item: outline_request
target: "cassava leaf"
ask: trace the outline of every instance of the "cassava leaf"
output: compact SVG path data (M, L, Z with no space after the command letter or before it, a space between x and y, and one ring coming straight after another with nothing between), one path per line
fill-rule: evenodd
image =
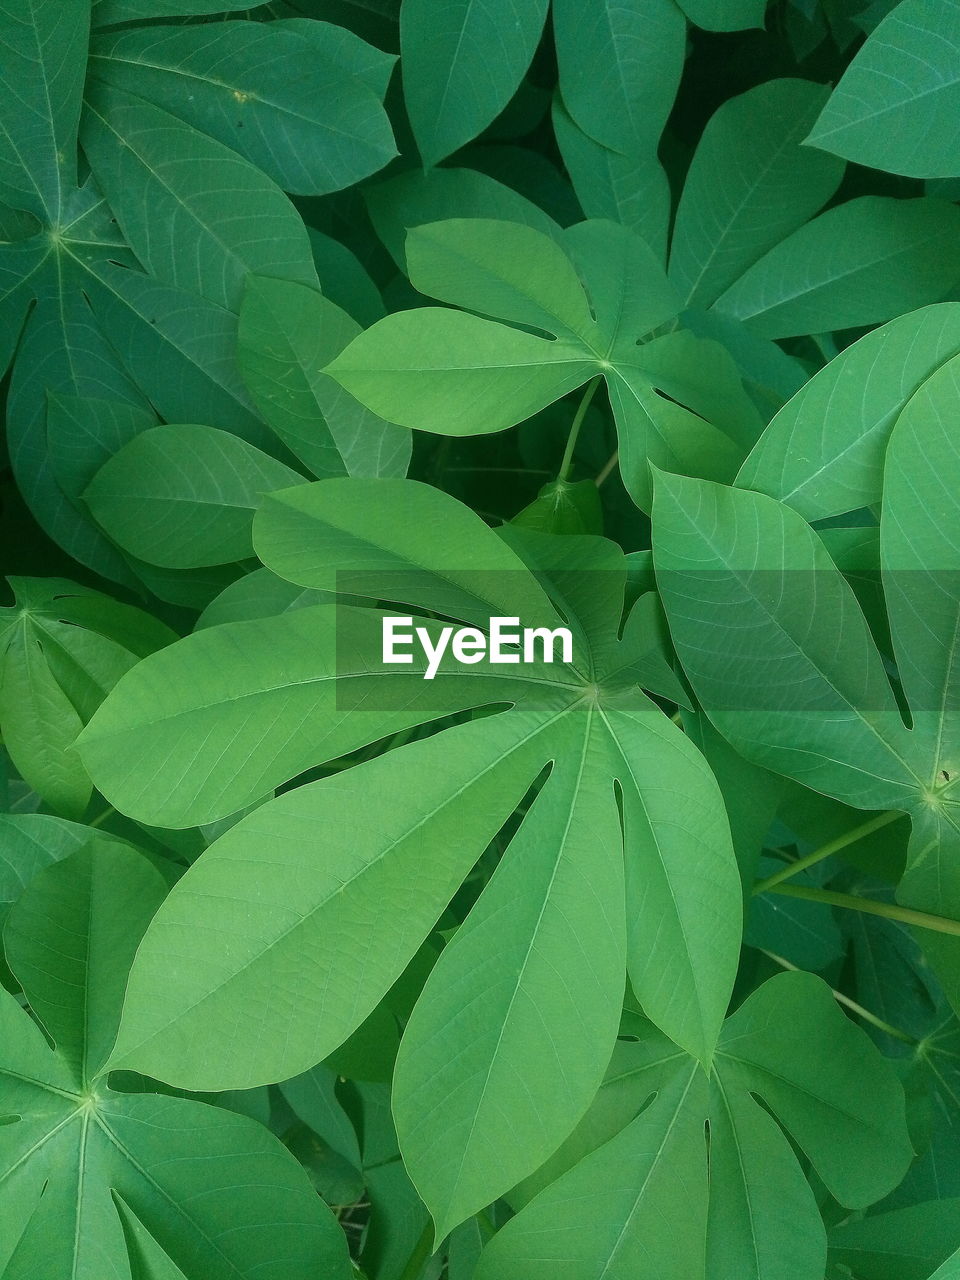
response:
M500 113L516 90L533 57L547 15L547 0L496 0L481 6L466 0L409 0L402 6L400 32L406 106L425 166L432 166L475 137Z
M114 1092L100 1069L116 1030L127 967L144 928L165 893L163 880L136 851L99 838L39 874L11 912L5 930L7 954L37 1016L57 1041L51 1050L38 1026L7 992L0 990L0 1018L4 1030L0 1063L0 1176L7 1227L0 1245L0 1270L6 1280L22 1280L38 1274L72 1275L81 1280L100 1280L106 1271L122 1280L140 1276L143 1253L163 1260L164 1275L182 1275L185 1280L235 1280L239 1277L347 1277L350 1273L343 1236L294 1160L260 1124L231 1112L178 1097ZM135 1221L132 1241L126 1228Z
M644 1008L696 1056L709 1061L728 995L736 949L740 887L718 791L698 752L636 688L634 638L616 639L625 575L620 554L604 541L549 537L575 557L565 585L561 550L546 579L579 623L573 666L508 670L448 665L428 686L415 670L381 664L379 610L324 604L268 620L210 628L160 655L179 671L180 707L171 713L166 662L142 664L87 737L85 759L104 791L125 810L169 825L227 813L287 778L402 728L471 706L495 711L289 792L240 820L208 850L174 889L144 942L129 986L128 1011L113 1062L196 1087L244 1086L298 1072L330 1053L366 1016L416 951L468 869L527 795L534 797L520 834L505 853L502 871L432 975L403 1041L396 1107L405 1156L442 1234L466 1218L547 1157L587 1108L616 1037L625 967ZM257 520L256 546L268 565L300 585L384 598L480 623L503 610L545 623L558 615L522 560L477 518L437 491L410 482L329 480L273 498ZM433 1110L416 1116L405 1098L449 1051L443 1038L450 1008L486 1009L471 1055L456 1055ZM590 967L576 976L577 989L591 990L589 1034L567 1035L573 1003L547 981L555 966L582 966L565 921L574 904L590 942ZM512 884L533 879L541 886L517 905L510 949L500 948L491 971L467 962ZM556 1072L530 1072L534 1044L516 1015L531 1006L556 1047ZM277 983L289 981L317 1003L293 1026L276 1004ZM502 1149L496 1166L470 1137L480 1117L497 1127ZM174 983L164 958L172 948L190 947L195 958ZM495 984L518 963L521 975L513 1001ZM224 671L226 652L245 653L246 673ZM362 958L344 985L343 948ZM207 927L211 897L222 901L216 932ZM706 899L689 872L696 865L712 886ZM352 829L350 871L338 832ZM211 698L210 673L224 670L221 692ZM184 750L190 754L192 783L184 788ZM622 796L625 842L617 819L616 792ZM252 1011L259 1029L257 1050L249 1042ZM274 743L268 759L262 733L266 724ZM518 1074L535 1093L516 1093ZM235 942L222 947L223 919ZM281 1017L283 1036L266 1032Z
M883 461L890 432L904 407L935 370L960 353L960 303L941 303L894 320L852 344L811 379L774 417L739 471L737 486L765 492L794 508L810 522L876 504L882 492Z
M83 494L98 524L125 550L142 559L168 568L194 568L242 560L252 555L251 533L254 514L264 493L302 483L302 475L235 436L213 428L185 424L161 426L140 432L103 465Z
M809 143L861 164L917 177L948 177L960 174L960 138L955 121L960 101L960 79L956 57L960 44L960 6L953 0L904 0L885 16L846 70L809 136Z
M462 313L427 308L390 315L357 337L329 366L329 372L369 408L389 420L443 434L470 435L500 430L522 420L598 374L605 376L619 430L622 473L632 497L643 507L649 500L648 460L695 467L714 476L732 477L742 438L753 443L756 416L724 349L680 331L646 339L676 314L679 299L651 250L627 230L602 222L582 223L563 234L563 248L530 227L471 218L418 227L408 235L408 263L412 281L421 291L469 309ZM524 329L482 318L494 315Z
M904 1118L903 1091L896 1077L865 1036L842 1016L824 983L808 974L783 974L754 992L724 1026L711 1081L705 1078L693 1062L648 1026L634 1042L620 1042L604 1091L621 1095L615 1103L626 1126L562 1161L552 1181L497 1234L482 1255L477 1280L504 1280L513 1276L590 1280L599 1275L625 1280L653 1264L661 1276L723 1280L734 1274L757 1280L802 1280L823 1273L827 1240L813 1194L773 1113L842 1204L868 1204L901 1177L912 1155Z
M381 105L384 69L388 74L394 60L339 28L303 19L264 24L236 21L209 25L138 27L95 38L91 51L91 71L97 78L155 104L244 156L284 189L299 194L323 194L351 185L383 167L396 152L389 123Z

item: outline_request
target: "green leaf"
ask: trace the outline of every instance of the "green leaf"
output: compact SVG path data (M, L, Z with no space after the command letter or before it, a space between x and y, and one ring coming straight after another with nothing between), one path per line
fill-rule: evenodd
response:
M553 123L558 148L580 204L586 217L619 223L637 233L650 247L661 261L665 260L671 209L670 188L666 173L653 147L625 154L604 146L592 138L571 119L558 95L554 100Z
M907 808L920 787L918 748L905 728L871 636L855 596L816 535L795 512L762 495L665 474L658 476L654 510L654 552L658 583L679 656L702 706L723 734L746 758L862 808Z
M90 796L90 782L73 747L77 735L114 683L143 656L176 638L164 625L138 610L62 579L10 578L16 602L13 607L0 609L0 718L5 744L21 775L54 809L79 818Z
M602 513L598 489L593 481L570 482L566 481L554 481L544 486L536 499L515 516L512 522L516 526L545 533L566 534L593 534L602 532Z
M226 9L223 0L94 0L93 20L96 26L104 26L145 19L155 19L159 17L216 14L232 11L240 11L256 7L255 3L247 3L242 0L239 6L231 0Z
M766 6L766 0L680 0L681 7L691 22L707 30L725 32L763 26Z
M410 433L379 418L356 401L323 370L360 331L360 326L335 304L313 290L295 283L251 275L247 278L240 314L238 359L245 382L263 416L280 439L319 478L347 473L360 476L403 475L409 462L411 446Z
M872 1214L860 1221L844 1224L830 1234L830 1257L832 1262L852 1268L853 1274L866 1280L929 1280L931 1273L960 1243L960 1200L944 1198L887 1212Z
M513 222L533 227L549 237L560 238L562 229L538 205L488 175L468 168L447 167L423 172L415 170L373 185L365 193L365 200L376 231L399 267L405 268L405 241L408 230L423 224L461 217L466 209L474 217Z
M670 277L689 305L709 306L755 262L814 215L832 195L842 179L843 163L800 146L803 136L826 96L825 87L797 79L770 80L723 104L706 125L687 174L675 222L670 261Z
M344 1280L351 1274L343 1235L292 1157L266 1129L243 1116L176 1097L113 1091L97 1068L116 1026L127 964L148 916L164 893L163 881L134 851L99 840L40 874L11 914L6 935L31 1007L59 1040L52 1051L40 1029L8 993L0 991L0 1115L0 1171L7 1229L0 1245L0 1268L5 1280L22 1280L43 1274L101 1280L106 1271L122 1280L151 1275L198 1280L236 1280L240 1277L311 1280L318 1274ZM142 1271L143 1257L162 1260L162 1271Z
M406 1168L434 1217L437 1241L548 1157L586 1109L600 1084L619 1023L626 943L623 919L623 854L615 798L599 766L597 746L570 721L555 742L559 758L498 869L466 921L441 956L406 1027L394 1078L394 1113ZM588 868L582 854L587 843L592 851Z
M210 25L141 27L95 38L91 51L91 74L160 107L241 154L286 190L300 194L323 195L364 179L388 163L396 153L392 133L377 90L381 66L388 74L394 60L348 33L326 24L305 21L258 23L235 21ZM375 82L371 86L368 66L375 68Z
M686 22L673 0L654 0L641 10L604 0L588 8L573 0L554 0L552 15L562 101L573 120L593 141L620 153L654 152L675 98L684 61L686 37Z
M125 402L87 397L50 394L47 415L47 437L51 467L61 488L73 499L79 498L100 467L114 454L141 432L155 426L157 418L149 409Z
M960 96L960 76L955 59L960 42L960 5L954 0L902 0L875 29L843 75L809 137L809 143L858 163L915 177L948 177L960 174L960 134L956 125Z
M405 101L412 126L425 166L433 166L485 129L509 102L534 56L546 18L548 0L495 0L487 5L478 5L469 0L409 0L402 6L400 27Z
M650 491L648 461L681 468L688 465L717 478L732 478L743 448L755 439L758 419L727 353L718 344L675 331L644 342L676 314L679 299L652 251L637 236L611 223L585 222L564 232L562 248L534 228L482 219L455 219L415 228L407 237L411 282L422 291L470 309L462 313L429 308L391 314L358 336L328 368L331 374L377 414L408 426L452 435L488 433L517 423L600 373L606 378L619 433L623 479L636 503L646 508ZM484 319L493 314L522 329Z
M25 990L30 992L31 1008L52 1037L63 1060L69 1064L78 1089L97 1077L115 1041L127 972L138 943L167 890L161 875L144 859L116 841L102 840L94 833L81 849L38 873L7 918L3 938L8 962Z
M666 1039L643 1028L638 1041L620 1043L605 1089L627 1091L640 1115L603 1145L592 1144L587 1154L548 1186L499 1231L482 1256L476 1280L505 1280L521 1274L531 1280L592 1280L599 1275L628 1278L655 1266L657 1275L725 1280L734 1275L766 1280L795 1280L824 1273L827 1241L816 1203L789 1143L769 1112L777 1117L839 1202L850 1207L868 1205L901 1177L913 1155L904 1122L903 1088L867 1038L839 1012L826 985L808 974L782 974L754 992L725 1024L711 1081Z
M716 301L717 309L747 324L754 333L771 338L875 324L903 312L941 299L960 276L960 210L946 202L926 197L910 200L865 195L828 210L770 250Z
M942 303L899 318L855 342L815 375L775 416L744 463L736 480L739 487L755 489L787 503L810 521L840 515L878 502L882 491L883 461L891 430L903 408L940 366L960 354L960 303Z
M5 94L0 102L0 197L17 208L24 208L57 226L65 209L67 191L76 183L76 138L85 70L90 8L85 0L33 0L27 6L16 0L0 2L0 52L3 61Z
M410 961L468 870L550 769L490 889L428 981L423 1034L415 1012L405 1038L403 1080L423 1079L433 1058L430 1005L487 1010L474 1052L452 1061L443 1136L422 1146L415 1176L438 1223L451 1227L506 1190L558 1145L589 1103L614 1044L626 964L643 1007L695 1056L708 1063L728 999L737 954L740 888L719 791L696 748L636 688L634 639L617 639L626 573L620 552L600 539L546 538L543 588L501 538L449 497L412 481L328 480L273 498L257 519L256 545L265 562L302 585L362 594L485 624L493 614L556 621L546 588L577 628L573 665L508 669L447 666L435 682L382 663L378 610L340 605L318 606L271 619L207 629L140 665L86 740L87 760L107 794L128 812L151 813L168 826L230 812L278 783L398 730L473 706L488 712L284 794L244 817L204 853L171 893L138 953L114 1066L138 1066L161 1078L202 1088L283 1078L327 1056L366 1017ZM485 969L455 959L473 948L514 883L539 885L508 908L516 921L511 944L521 973L514 1002L488 990ZM471 1139L473 1109L517 1117L516 1076L527 1078L525 1136L541 1116L536 1144L499 1130L514 1145L493 1163ZM556 1071L526 1074L533 1042L518 1013L531 1004L559 1059ZM567 1035L573 989L591 991L590 1036ZM588 972L571 942L567 914L573 910L590 940ZM310 1007L292 1024L277 993L289 982ZM194 959L173 977L166 956L184 947ZM463 1174L450 1201L441 1171L459 1163ZM598 869L597 824L606 834L606 871ZM170 708L171 671L178 671L179 708ZM623 797L626 838L617 819L617 794ZM478 1099L473 1076L490 1073ZM348 864L340 832L351 830ZM222 903L211 927L210 897ZM411 1114L398 1093L397 1115Z
M229 433L203 426L166 425L140 432L100 468L83 495L96 521L125 550L146 561L169 568L193 568L238 561L253 555L251 533L254 514L264 493L302 483L302 475Z
M267 177L227 147L182 123L168 112L120 90L100 84L93 87L81 135L93 171L127 239L145 268L161 282L194 292L229 310L238 310L245 274L251 271L315 285L316 278L305 228L285 196Z

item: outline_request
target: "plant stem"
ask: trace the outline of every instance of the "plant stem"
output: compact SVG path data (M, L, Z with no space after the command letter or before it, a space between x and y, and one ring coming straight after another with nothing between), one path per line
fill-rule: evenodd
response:
M960 921L884 902L843 893L803 886L783 885L771 889L773 893L837 906L879 916L933 931L960 936Z
M97 828L113 814L118 811L112 806L108 805L105 810L98 815L87 824L89 828Z
M619 458L619 449L615 449L613 453L595 479L596 488L600 488L618 464Z
M566 481L572 465L574 451L583 421L590 403L601 380L601 375L597 375L587 384L573 420L570 430L558 477L559 481Z
M420 1280L424 1265L432 1253L433 1224L429 1219L413 1250L401 1275L399 1280Z
M831 988L832 993L837 1002L849 1009L865 1021L894 1038L906 1044L915 1045L919 1042L899 1028L886 1022L838 990ZM786 970L794 972L804 972L799 967L783 957L762 948L758 948L762 954Z
M755 884L752 891L754 895L766 892L787 879L825 859L833 854L897 820L904 815L899 812L891 811L881 814L825 844L807 855L792 862L779 871Z

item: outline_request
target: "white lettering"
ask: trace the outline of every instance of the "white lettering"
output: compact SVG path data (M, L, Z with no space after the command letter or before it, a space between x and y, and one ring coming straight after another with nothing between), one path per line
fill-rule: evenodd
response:
M404 626L412 626L412 617L384 617L382 631L382 663L387 664L413 664L413 654L401 654L396 651L396 644L413 644L413 633L397 634L397 628Z
M428 661L424 679L430 680L434 678L454 629L451 625L441 629L436 646L432 644L430 634L425 627L417 627L416 632Z
M504 652L503 646L519 646L521 639L519 632L507 632L504 627L519 626L519 617L493 616L490 620L490 645L489 658L492 664L516 664L520 662L520 654Z

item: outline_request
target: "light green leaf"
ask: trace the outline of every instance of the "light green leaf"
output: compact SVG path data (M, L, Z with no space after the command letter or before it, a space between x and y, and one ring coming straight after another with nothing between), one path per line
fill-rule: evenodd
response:
M950 780L960 771L960 515L960 465L955 426L960 409L960 361L952 359L931 376L909 401L892 432L885 460L881 542L884 593L899 674L911 710L914 732L931 736L938 743L931 767L933 779Z
M960 211L953 204L927 197L905 200L865 195L828 210L770 250L716 301L717 309L747 324L750 329L761 336L776 338L879 323L903 312L941 299L960 278Z
M474 1056L459 1055L449 1070L450 1138L423 1145L416 1175L436 1218L451 1227L527 1173L578 1122L613 1045L623 991L625 922L620 859L625 858L630 892L629 961L634 989L644 1008L696 1057L708 1063L729 995L738 950L740 886L717 786L696 749L636 688L636 643L617 638L626 575L620 551L600 539L519 537L525 561L544 565L540 583L499 536L448 496L412 481L327 480L272 499L258 517L256 544L265 563L302 585L362 594L487 625L495 613L550 624L561 607L577 634L573 664L507 668L448 665L427 685L416 666L400 670L383 663L378 610L318 605L266 620L209 628L140 665L86 739L87 759L103 789L121 808L174 825L229 813L287 779L400 729L476 706L488 712L437 733L284 794L244 817L204 853L171 893L139 951L114 1066L138 1066L173 1082L205 1088L281 1079L326 1056L363 1021L410 961L464 875L550 766L554 770L473 923L466 924L427 988L445 1008L450 990L483 975L455 959L488 934L485 921L518 875L543 887L509 906L521 971L513 1003L494 992ZM469 1139L472 1108L515 1110L506 1095L519 1074L528 1083L528 1108L543 1118L536 1146L519 1140L492 1165ZM518 1012L532 1000L557 1054L557 1070L540 1076L525 1069L532 1042ZM568 1036L569 999L558 997L554 965L561 965L561 989L593 990L590 1037ZM423 1080L434 1050L413 1016L405 1051L405 1080ZM572 910L591 939L591 976L579 968L565 919ZM462 1184L451 1202L437 1168L462 1160ZM310 1004L305 1017L290 1021L286 983ZM597 868L597 823L609 840L607 870ZM616 795L623 795L629 830L625 845L617 821ZM172 950L194 957L174 976L166 959ZM210 924L210 895L221 901L215 930ZM488 1069L489 1090L469 1082ZM348 864L340 834L350 829ZM343 954L358 958L345 975Z
M437 1240L547 1158L586 1110L602 1078L619 1023L626 952L622 842L613 790L605 783L594 734L603 735L602 724L583 737L572 720L556 736L557 763L482 896L439 960L405 1029L394 1078L394 1113L406 1168L434 1217ZM587 843L592 851L588 867L582 856Z
M918 749L904 726L876 648L851 587L838 572L819 538L794 511L764 496L696 480L660 474L654 504L654 552L658 583L678 653L703 709L732 745L750 760L862 808L908 808L920 784Z
M405 101L412 126L425 166L432 166L475 137L501 112L517 89L538 45L547 13L547 0L497 0L482 6L470 0L409 0L402 6L400 28Z
M904 0L878 25L846 70L809 137L809 143L863 165L915 177L950 177L960 174L960 129L956 123L960 106L960 4L955 0Z
M0 101L0 197L17 208L23 208L57 226L64 211L67 191L76 183L76 137L85 71L90 8L86 0L5 0L0 5L0 56L4 69L4 92Z
M112 1048L116 1036L127 973L139 940L167 891L162 877L146 860L118 842L102 839L93 832L81 849L34 875L27 892L14 904L4 927L3 940L8 963L25 990L30 991L31 1007L53 1039L63 1060L69 1064L78 1090L95 1080Z
M359 335L326 369L344 388L379 416L407 427L456 435L468 435L500 431L531 415L582 384L594 373L597 364L574 343L548 340L472 315L434 307L394 313Z
M488 175L468 168L447 167L423 172L414 170L374 185L364 192L365 200L375 229L399 267L405 269L405 244L407 232L412 228L450 218L461 218L465 209L474 217L513 222L533 227L548 236L559 239L562 234L560 227L536 204Z
M836 190L843 173L843 163L800 146L803 136L826 95L825 87L799 79L771 80L723 103L706 125L687 174L675 222L669 274L689 305L707 306L734 283L750 266L818 211Z
M757 1098L778 1118L842 1205L865 1206L897 1182L913 1156L904 1121L904 1093L896 1077L865 1036L839 1012L826 985L808 974L783 974L753 993L724 1026L711 1082L664 1038L641 1027L639 1040L621 1043L595 1109L641 1113L607 1142L601 1129L584 1150L571 1150L556 1172L563 1172L499 1231L482 1256L476 1280L596 1280L630 1280L653 1266L658 1276L725 1280L732 1276L761 1280L801 1280L824 1273L826 1238L814 1196L784 1135Z
M238 310L245 273L252 271L309 284L317 282L307 235L298 215L281 191L266 176L228 148L190 127L165 111L121 90L100 84L92 89L82 131L83 144L95 175L125 235L144 267L161 282L194 292L230 310Z
M728 354L716 343L677 331L644 342L676 315L680 301L652 250L632 232L611 223L585 221L562 234L562 254L552 239L524 225L480 219L454 219L415 228L407 237L411 282L424 292L526 328L518 329L476 315L428 308L389 315L356 338L329 367L329 372L368 407L393 422L445 434L466 435L500 430L528 417L597 374L605 376L619 432L623 478L633 499L644 508L649 504L649 459L667 466L688 464L715 478L731 479L744 448L753 444L760 424Z
M356 64L389 70L395 60L330 24L296 20L266 24L238 21L199 25L136 27L96 38L91 48L91 72L95 77L147 100L243 155L284 189L299 194L317 195L335 191L366 178L389 162L397 152L380 97Z
M302 483L303 476L237 437L210 427L168 424L140 432L99 469L83 495L96 521L123 549L148 562L171 568L195 568L247 559L253 554L251 534L254 513L265 493Z
M163 893L163 882L134 851L99 840L40 875L11 914L13 948L27 997L58 1037L57 1051L51 1050L38 1026L8 993L0 990L0 1176L6 1229L0 1242L0 1271L6 1280L52 1275L88 1280L143 1280L142 1256L165 1258L164 1269L146 1274L199 1280L315 1280L316 1275L344 1280L351 1274L344 1237L293 1158L262 1125L228 1111L172 1096L113 1092L96 1068L116 1025L126 968L150 911ZM80 1062L89 1068L81 1081L75 1071ZM131 1213L138 1223L130 1239Z
M587 7L574 0L554 0L552 15L562 101L573 120L593 141L622 154L654 153L676 95L685 56L686 23L674 0L652 0L642 10L605 0Z
M409 461L412 446L409 432L383 420L365 408L323 370L360 331L360 326L337 306L317 292L295 283L250 275L246 282L240 316L238 359L244 380L266 421L286 445L319 478L347 473L360 476L404 475Z
M775 416L744 463L737 478L738 486L764 492L790 505L809 521L840 515L880 501L884 455L891 430L903 408L939 367L960 353L960 303L942 303L899 318L855 342L815 375Z

